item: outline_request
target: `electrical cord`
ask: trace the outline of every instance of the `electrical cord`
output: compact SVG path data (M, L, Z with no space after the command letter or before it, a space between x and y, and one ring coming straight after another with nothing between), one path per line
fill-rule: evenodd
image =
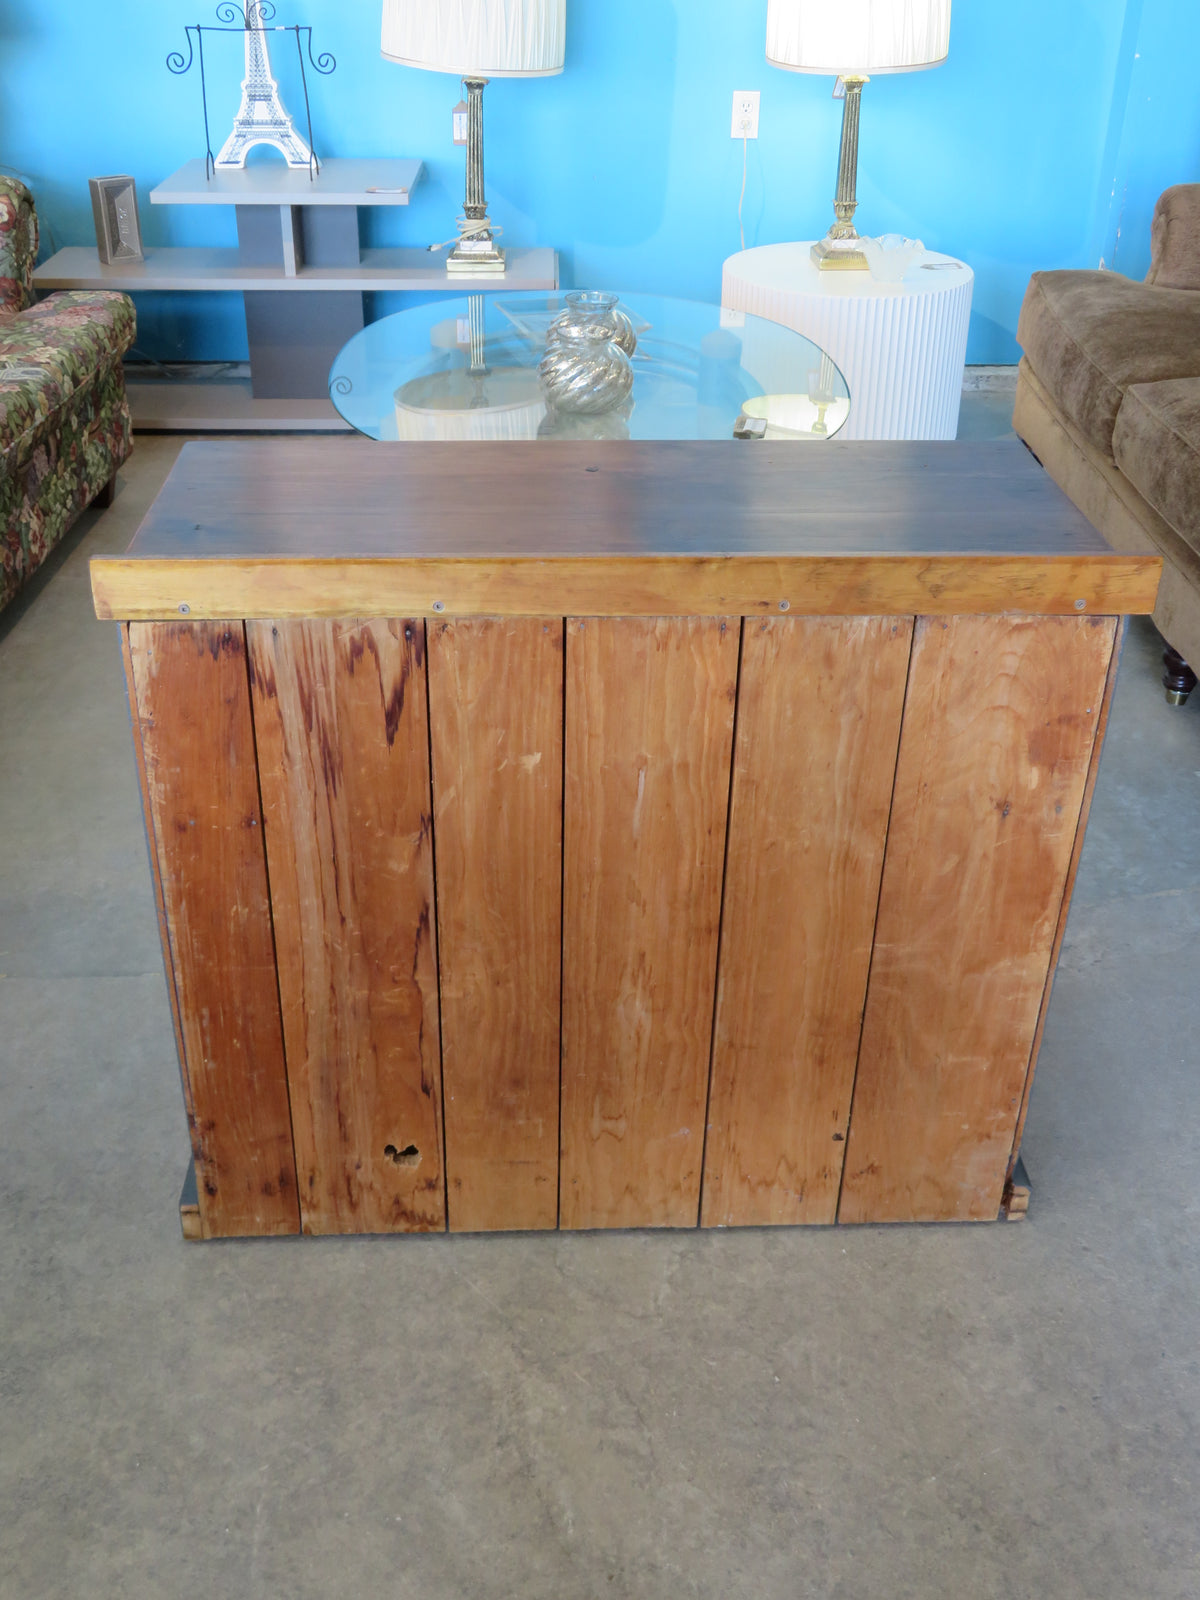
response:
M743 171L741 191L738 208L739 229L741 250L745 251L745 238L743 218L743 211L747 182L748 146L748 136L743 136Z

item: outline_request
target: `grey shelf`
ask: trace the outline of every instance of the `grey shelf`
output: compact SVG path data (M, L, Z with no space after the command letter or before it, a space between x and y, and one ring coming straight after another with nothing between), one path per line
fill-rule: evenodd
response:
M303 432L346 433L352 430L327 399L254 399L249 378L235 376L199 381L139 377L126 368L126 386L134 427L138 431L201 433L214 432Z
M557 287L557 253L549 247L509 250L509 271L494 277L452 277L445 271L444 258L409 247L363 249L358 265L332 266L301 266L292 274L281 265L246 265L237 248L167 247L147 249L144 262L103 266L94 247L66 247L36 269L33 280L38 289L112 289L124 291L265 291L289 293L321 291L451 291L463 294L491 287L515 290L550 290Z
M406 205L424 170L420 160L332 158L315 175L269 160L207 176L203 159L187 163L149 193L155 205L219 205L235 207L239 242L237 248L150 247L141 262L103 265L94 247L65 247L36 269L33 282L38 290L109 289L127 292L241 292L244 298L252 380L206 385L147 383L130 386L136 427L171 430L345 428L327 399L327 375L338 350L364 325L363 293L369 291L476 293L489 290L554 290L558 284L558 256L552 248L510 249L507 273L491 276L450 276L444 255L413 247L360 248L358 207Z
M201 158L189 162L149 192L152 204L375 206L408 205L410 192L423 175L423 162L407 158L387 159L331 158L322 162L320 171L311 178L307 169L288 168L276 159L255 162L242 169L223 170L206 177L206 162Z

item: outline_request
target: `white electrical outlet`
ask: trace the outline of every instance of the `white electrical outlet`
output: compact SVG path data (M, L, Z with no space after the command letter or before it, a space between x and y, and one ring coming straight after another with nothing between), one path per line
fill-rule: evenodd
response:
M760 91L734 91L733 98L731 137L737 139L758 139L759 132Z

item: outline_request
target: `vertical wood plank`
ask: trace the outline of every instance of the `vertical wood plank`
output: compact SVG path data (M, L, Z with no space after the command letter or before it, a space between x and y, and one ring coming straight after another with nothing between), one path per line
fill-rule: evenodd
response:
M702 1213L704 1226L827 1223L835 1221L896 761L912 632L912 620L796 618L746 620L743 643Z
M440 1230L445 1220L424 630L420 621L311 621L248 624L255 715L303 1228L312 1234Z
M919 618L915 636L839 1216L840 1221L994 1220L998 1212L1103 702L1116 628L1115 618Z
M697 1225L740 632L737 619L599 619L568 620L565 766L561 1226L568 1228Z
M205 1237L294 1233L300 1227L243 631L241 623L131 623L129 649L150 813L177 994L202 1229Z
M536 619L439 621L430 627L430 695L449 1228L453 1230L552 1229L557 1225L561 943L563 624Z
M1114 697L1127 620L1122 616L1116 620L1116 630L1090 764L1047 974L1006 1175L1011 1178L1019 1157L1026 1117L1056 971L1065 935L1075 882L1083 850L1093 797Z
M190 1121L194 1114L185 1058L185 1046L177 985L172 959L170 932L160 862L155 836L153 815L140 722L137 707L137 693L129 635L129 624L119 623L118 627L125 678L136 769L141 797L149 863L156 910L165 976L186 1110ZM188 1169L195 1183L195 1170L193 1166Z

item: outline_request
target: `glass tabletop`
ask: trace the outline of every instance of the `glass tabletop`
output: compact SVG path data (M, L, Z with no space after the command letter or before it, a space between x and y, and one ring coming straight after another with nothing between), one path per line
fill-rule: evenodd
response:
M566 309L566 293L510 293L499 290L410 308L368 325L342 348L330 371L329 394L341 416L362 434L381 440L633 439L637 440L754 439L819 441L835 435L849 416L850 396L845 380L828 355L802 335L765 319L703 303L638 293L620 294L619 303L637 337L629 375L609 343L567 371L578 351L550 327Z

